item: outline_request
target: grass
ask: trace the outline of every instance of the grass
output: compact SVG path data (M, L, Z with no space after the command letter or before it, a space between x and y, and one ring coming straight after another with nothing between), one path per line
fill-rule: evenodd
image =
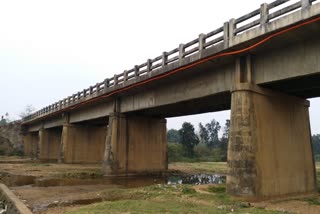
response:
M311 205L320 205L320 201L319 198L315 197L311 197L313 198L307 198L303 200L307 202Z
M124 213L138 214L143 213L206 213L229 213L233 212L238 213L248 213L265 214L278 213L280 212L267 211L263 209L250 207L249 205L231 199L225 192L225 187L222 185L211 185L205 188L205 192L199 192L191 185L157 185L132 189L119 189L105 190L104 194L104 202L94 204L86 206L67 213L70 214L81 214Z
M77 178L81 179L96 178L101 178L103 177L103 173L102 170L88 170L86 171L75 171L65 172L58 174L58 177L67 178Z
M226 189L225 184L217 185L196 186L192 185L158 185L151 186L132 189L106 189L103 193L104 202L88 205L67 213L68 214L77 214L128 213L132 214L149 213L209 213L244 213L261 214L286 213L284 212L272 211L261 208L253 207L248 203L244 203L233 198L226 194ZM174 171L211 173L214 172L223 174L227 172L227 168L226 163L215 163L210 162L206 163L176 163L170 164L169 169ZM301 199L312 206L316 206L320 205L319 197L313 197L305 199ZM318 186L320 186L320 164L317 162L317 176Z
M203 162L189 163L175 162L177 163L173 163L169 164L169 168L170 170L174 170L192 173L200 173L198 172L205 173L213 173L226 174L228 169L227 168L227 163L225 162Z

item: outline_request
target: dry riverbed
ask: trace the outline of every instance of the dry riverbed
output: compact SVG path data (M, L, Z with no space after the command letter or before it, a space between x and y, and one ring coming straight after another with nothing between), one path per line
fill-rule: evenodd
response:
M283 213L320 213L320 200L319 196L304 199L269 201L252 204L229 197L225 192L225 185L220 177L213 176L213 174L227 174L227 168L226 163L174 163L169 165L169 173L164 177L154 176L129 178L103 178L101 170L101 164L95 164L85 165L71 164L41 163L19 158L0 158L0 164L1 180L8 185L10 189L36 213L56 214L63 213L75 214L94 213ZM200 179L205 185L197 185L189 183L197 183ZM209 180L219 184L207 184ZM320 165L316 165L319 172ZM187 176L196 174L198 176Z

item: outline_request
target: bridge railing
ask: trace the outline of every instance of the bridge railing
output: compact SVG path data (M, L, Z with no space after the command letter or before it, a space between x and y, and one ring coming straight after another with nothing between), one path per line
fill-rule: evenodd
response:
M102 82L96 84L74 94L42 109L24 118L25 122L41 117L54 112L62 110L82 102L93 97L108 93L116 89L132 84L141 76L151 77L153 72L173 63L180 63L187 57L197 54L201 55L204 50L217 47L218 45L223 44L225 49L229 47L229 41L234 37L245 32L259 27L263 27L267 24L283 16L285 16L297 10L302 10L311 6L315 2L319 2L319 0L277 0L268 4L266 3L262 4L260 8L253 11L236 19L232 19L228 22L224 23L224 25L213 31L206 34L200 34L199 37L185 44L181 44L176 48L168 52L164 52L159 56L153 59L149 59L144 63L135 66L131 70L126 70L122 73L116 74L112 77L106 79Z

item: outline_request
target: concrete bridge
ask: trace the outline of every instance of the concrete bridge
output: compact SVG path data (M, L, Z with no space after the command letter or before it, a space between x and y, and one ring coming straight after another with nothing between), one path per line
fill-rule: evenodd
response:
M312 193L316 192L315 168L312 151L307 98L320 96L320 2L313 0L277 0L269 4L262 4L259 9L236 19L232 19L210 33L202 34L197 38L157 57L105 80L46 107L25 118L23 123L27 130L24 140L26 153L37 157L41 160L56 160L66 163L87 163L102 162L106 175L118 175L135 173L163 171L167 169L166 122L163 118L231 109L231 123L228 156L229 173L227 181L227 191L232 194L246 197L263 198Z

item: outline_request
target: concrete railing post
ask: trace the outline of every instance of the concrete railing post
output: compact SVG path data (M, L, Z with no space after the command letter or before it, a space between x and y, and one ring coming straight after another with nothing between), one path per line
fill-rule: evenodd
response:
M184 44L180 44L179 47L179 61L181 62L185 55L185 51Z
M152 61L153 60L149 59L147 61L147 75L150 76L152 68Z
M268 5L267 3L263 3L262 5L261 3L260 12L260 28L262 32L263 30L263 34L266 30L266 24L267 24L269 20L268 16L269 14L269 10Z
M304 19L309 17L309 13L311 4L310 0L301 0L301 8L302 18Z
M128 77L128 75L127 70L124 70L123 75L123 83L125 83L127 81Z
M108 91L107 90L109 87L109 80L107 77L104 81L104 91Z
M118 75L116 73L114 76L114 88L118 83Z
M99 93L100 88L100 84L98 83L96 83L96 93Z
M134 75L136 79L139 75L139 66L135 65L134 68Z
M311 1L309 0L301 0L301 2L302 10L311 6Z
M205 45L206 41L205 42L206 38L206 35L204 34L200 34L199 37L199 53L201 57L203 49L205 49Z
M232 46L233 44L233 38L235 35L236 23L235 25L235 20L234 18L230 20L229 23L229 33L228 31L229 35L229 46Z
M167 52L163 52L162 57L162 67L163 67L168 64L167 63L168 56Z
M229 22L225 22L223 26L223 35L224 43L224 47L226 50L229 46Z

